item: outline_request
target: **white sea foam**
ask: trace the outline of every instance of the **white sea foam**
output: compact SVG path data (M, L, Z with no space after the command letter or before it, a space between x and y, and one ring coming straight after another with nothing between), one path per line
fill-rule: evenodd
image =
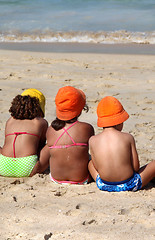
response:
M62 42L83 43L99 43L104 44L104 43L108 44L119 43L129 43L150 44L155 44L155 31L149 32L131 32L125 31L121 30L123 31L105 32L53 32L48 32L43 34L39 33L30 34L14 33L13 34L7 33L3 34L5 33L0 34L0 42L44 42L48 43L53 42Z

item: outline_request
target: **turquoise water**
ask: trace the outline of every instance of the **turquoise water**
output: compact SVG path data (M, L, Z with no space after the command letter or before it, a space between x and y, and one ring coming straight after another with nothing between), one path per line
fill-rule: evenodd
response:
M26 42L30 41L43 42L94 42L107 43L120 42L155 43L155 0L74 0L0 0L0 41L9 41Z

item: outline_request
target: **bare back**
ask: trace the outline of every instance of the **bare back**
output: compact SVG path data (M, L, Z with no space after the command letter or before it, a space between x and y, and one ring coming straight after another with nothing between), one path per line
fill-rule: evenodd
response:
M54 148L50 149L50 168L53 179L54 177L56 180L75 181L81 181L88 176L88 163L89 159L88 148L88 143L89 139L93 134L94 136L94 131L93 127L89 124L82 122L77 122L76 124L69 129L67 130L68 134L65 132L63 135L64 130L64 129L58 130L60 131L56 131L51 127L49 127L47 133L47 143L48 147L50 147L54 145L58 138L59 139L56 145L63 146L59 148ZM77 143L81 143L84 145L72 146L73 142ZM70 125L71 124L66 124L65 129L67 129ZM69 145L69 147L64 147L64 145ZM59 138L61 133L62 134L61 138ZM73 140L72 142L71 137ZM70 134L71 138L69 136Z
M14 157L14 151L17 158L22 157L38 154L40 149L44 146L46 139L46 132L48 125L47 121L45 119L41 118L35 118L31 120L18 120L11 117L7 122L6 124L5 131L5 140L4 145L1 151L1 153L5 156L10 157Z
M113 128L105 128L102 133L92 137L90 140L90 147L93 163L96 169L99 173L101 178L106 181L116 182L125 180L132 176L132 175L134 171L138 171L139 167L139 162L134 140L132 136L130 134L119 131L112 127Z

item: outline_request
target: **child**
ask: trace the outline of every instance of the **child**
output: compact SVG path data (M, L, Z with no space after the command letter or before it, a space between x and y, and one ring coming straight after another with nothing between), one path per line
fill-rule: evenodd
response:
M13 99L12 104L9 110L11 116L6 123L5 130L5 140L4 145L0 152L0 175L7 177L24 177L33 176L38 170L38 157L40 150L44 147L46 139L46 133L48 126L47 120L43 119L45 112L45 98L43 94L39 91L35 89L27 89L20 95L18 95Z
M51 124L47 131L46 137L47 141L47 146L44 148L47 154L47 158L43 152L40 157L41 169L41 173L48 165L48 153L49 151L50 163L50 176L52 181L56 183L83 184L88 183L90 176L89 177L88 166L89 157L88 150L88 141L91 136L94 135L94 129L90 124L83 122L78 121L78 117L79 117L83 109L85 109L86 99L85 95L82 91L70 86L66 86L59 89L55 99L56 109L56 118Z
M135 191L145 186L149 181L155 177L155 161L153 161L147 165L139 169L139 163L138 156L133 136L128 133L121 132L123 126L123 122L127 120L129 116L119 101L113 97L109 96L102 99L99 103L97 109L98 121L97 123L99 127L103 127L103 132L95 136L92 136L89 141L90 146L90 150L92 159L89 164L89 170L99 189L105 191L117 191L115 192L124 191Z

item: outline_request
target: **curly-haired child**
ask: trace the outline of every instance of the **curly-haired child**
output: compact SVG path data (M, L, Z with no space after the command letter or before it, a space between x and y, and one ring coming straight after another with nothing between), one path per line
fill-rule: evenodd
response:
M44 119L45 109L45 97L41 92L36 89L26 89L21 95L17 95L13 100L9 112L11 113L11 117L7 120L5 128L5 137L4 146L0 150L0 175L7 177L24 177L33 176L38 170L38 157L40 153L40 150L44 147L46 139L46 133L48 126L48 122Z

